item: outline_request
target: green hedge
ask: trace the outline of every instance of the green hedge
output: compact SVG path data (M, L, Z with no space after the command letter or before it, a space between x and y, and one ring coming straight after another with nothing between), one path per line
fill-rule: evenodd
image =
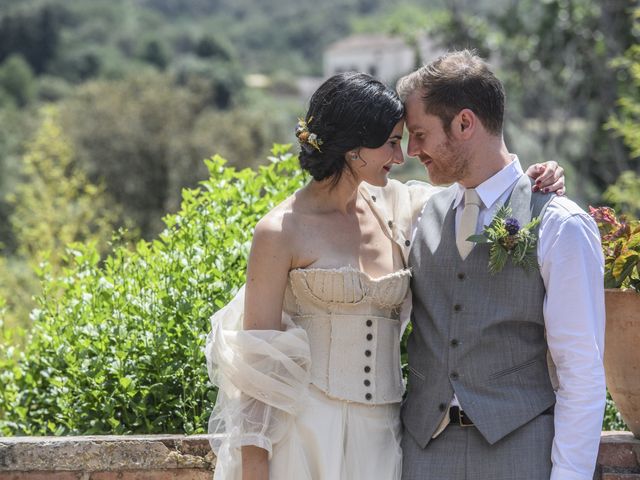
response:
M102 262L96 249L89 245L72 244L67 251L69 267L57 279L45 276L30 338L22 352L4 346L0 354L0 435L100 434L204 432L216 393L209 385L203 350L211 314L230 300L244 280L246 261L254 226L259 218L303 184L296 157L288 152L288 146L275 146L271 164L256 171L226 168L224 160L218 156L206 161L211 177L197 189L185 190L180 212L165 218L166 229L155 242L140 242L133 247L116 240L109 256Z

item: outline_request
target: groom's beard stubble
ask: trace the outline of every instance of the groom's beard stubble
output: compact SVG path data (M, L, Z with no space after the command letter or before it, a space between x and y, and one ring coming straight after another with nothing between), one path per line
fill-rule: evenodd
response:
M425 156L425 160L430 160L430 164L427 168L429 178L432 184L437 185L447 185L461 180L468 175L470 160L468 153L462 145L454 143L451 139L448 139L436 148L433 156ZM419 155L424 165L423 156Z

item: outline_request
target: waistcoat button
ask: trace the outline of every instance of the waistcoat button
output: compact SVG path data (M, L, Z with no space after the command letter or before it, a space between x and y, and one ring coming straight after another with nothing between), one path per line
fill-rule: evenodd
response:
M461 272L460 271L457 275L457 278L460 280L464 280L466 277L465 273Z
M394 223L390 220L389 219L388 224L389 228L392 228L393 224Z
M365 381L364 379L364 385L368 387L368 385L369 387L371 383L370 380L366 379Z
M370 341L373 339L373 335L369 333L368 335L367 333L366 339Z
M364 368L364 372L367 373L369 373L371 371L371 367L369 366L365 366Z
M366 326L371 327L372 325L372 320L368 319L366 322Z
M376 197L372 195L371 197L372 201L376 202Z
M370 350L365 350L365 352L364 352L367 357L370 357L372 353Z
M459 345L459 341L455 338L450 341L450 345L453 347L457 347Z
M405 246L408 246L406 247L410 246L410 243L412 243L408 240L405 241Z
M450 374L450 378L453 380L457 380L459 378L459 374L457 372L453 372Z
M365 396L366 400L371 400L372 398L372 397L371 393L367 393Z
M461 311L462 309L462 305L458 304L455 304L454 306L454 310L457 312Z

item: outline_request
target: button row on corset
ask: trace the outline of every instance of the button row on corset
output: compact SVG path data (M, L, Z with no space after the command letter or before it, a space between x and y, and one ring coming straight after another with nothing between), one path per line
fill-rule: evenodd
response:
M367 319L365 323L370 330L373 325L373 321L371 319ZM373 333L366 333L366 341L373 341ZM365 398L368 402L372 400L372 395L369 391L365 394ZM371 387L371 381L367 378L365 378L363 383L367 387ZM364 368L364 373L371 373L371 367L367 364ZM364 353L366 357L371 357L372 353L370 349L366 349Z

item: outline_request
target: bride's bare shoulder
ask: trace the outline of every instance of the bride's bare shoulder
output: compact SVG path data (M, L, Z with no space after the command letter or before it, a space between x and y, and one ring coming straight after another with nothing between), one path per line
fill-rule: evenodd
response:
M298 219L302 215L301 202L304 202L304 195L300 196L300 191L297 191L271 210L257 222L254 234L254 243L257 237L260 239L266 239L279 240L289 238L296 233L295 226Z

